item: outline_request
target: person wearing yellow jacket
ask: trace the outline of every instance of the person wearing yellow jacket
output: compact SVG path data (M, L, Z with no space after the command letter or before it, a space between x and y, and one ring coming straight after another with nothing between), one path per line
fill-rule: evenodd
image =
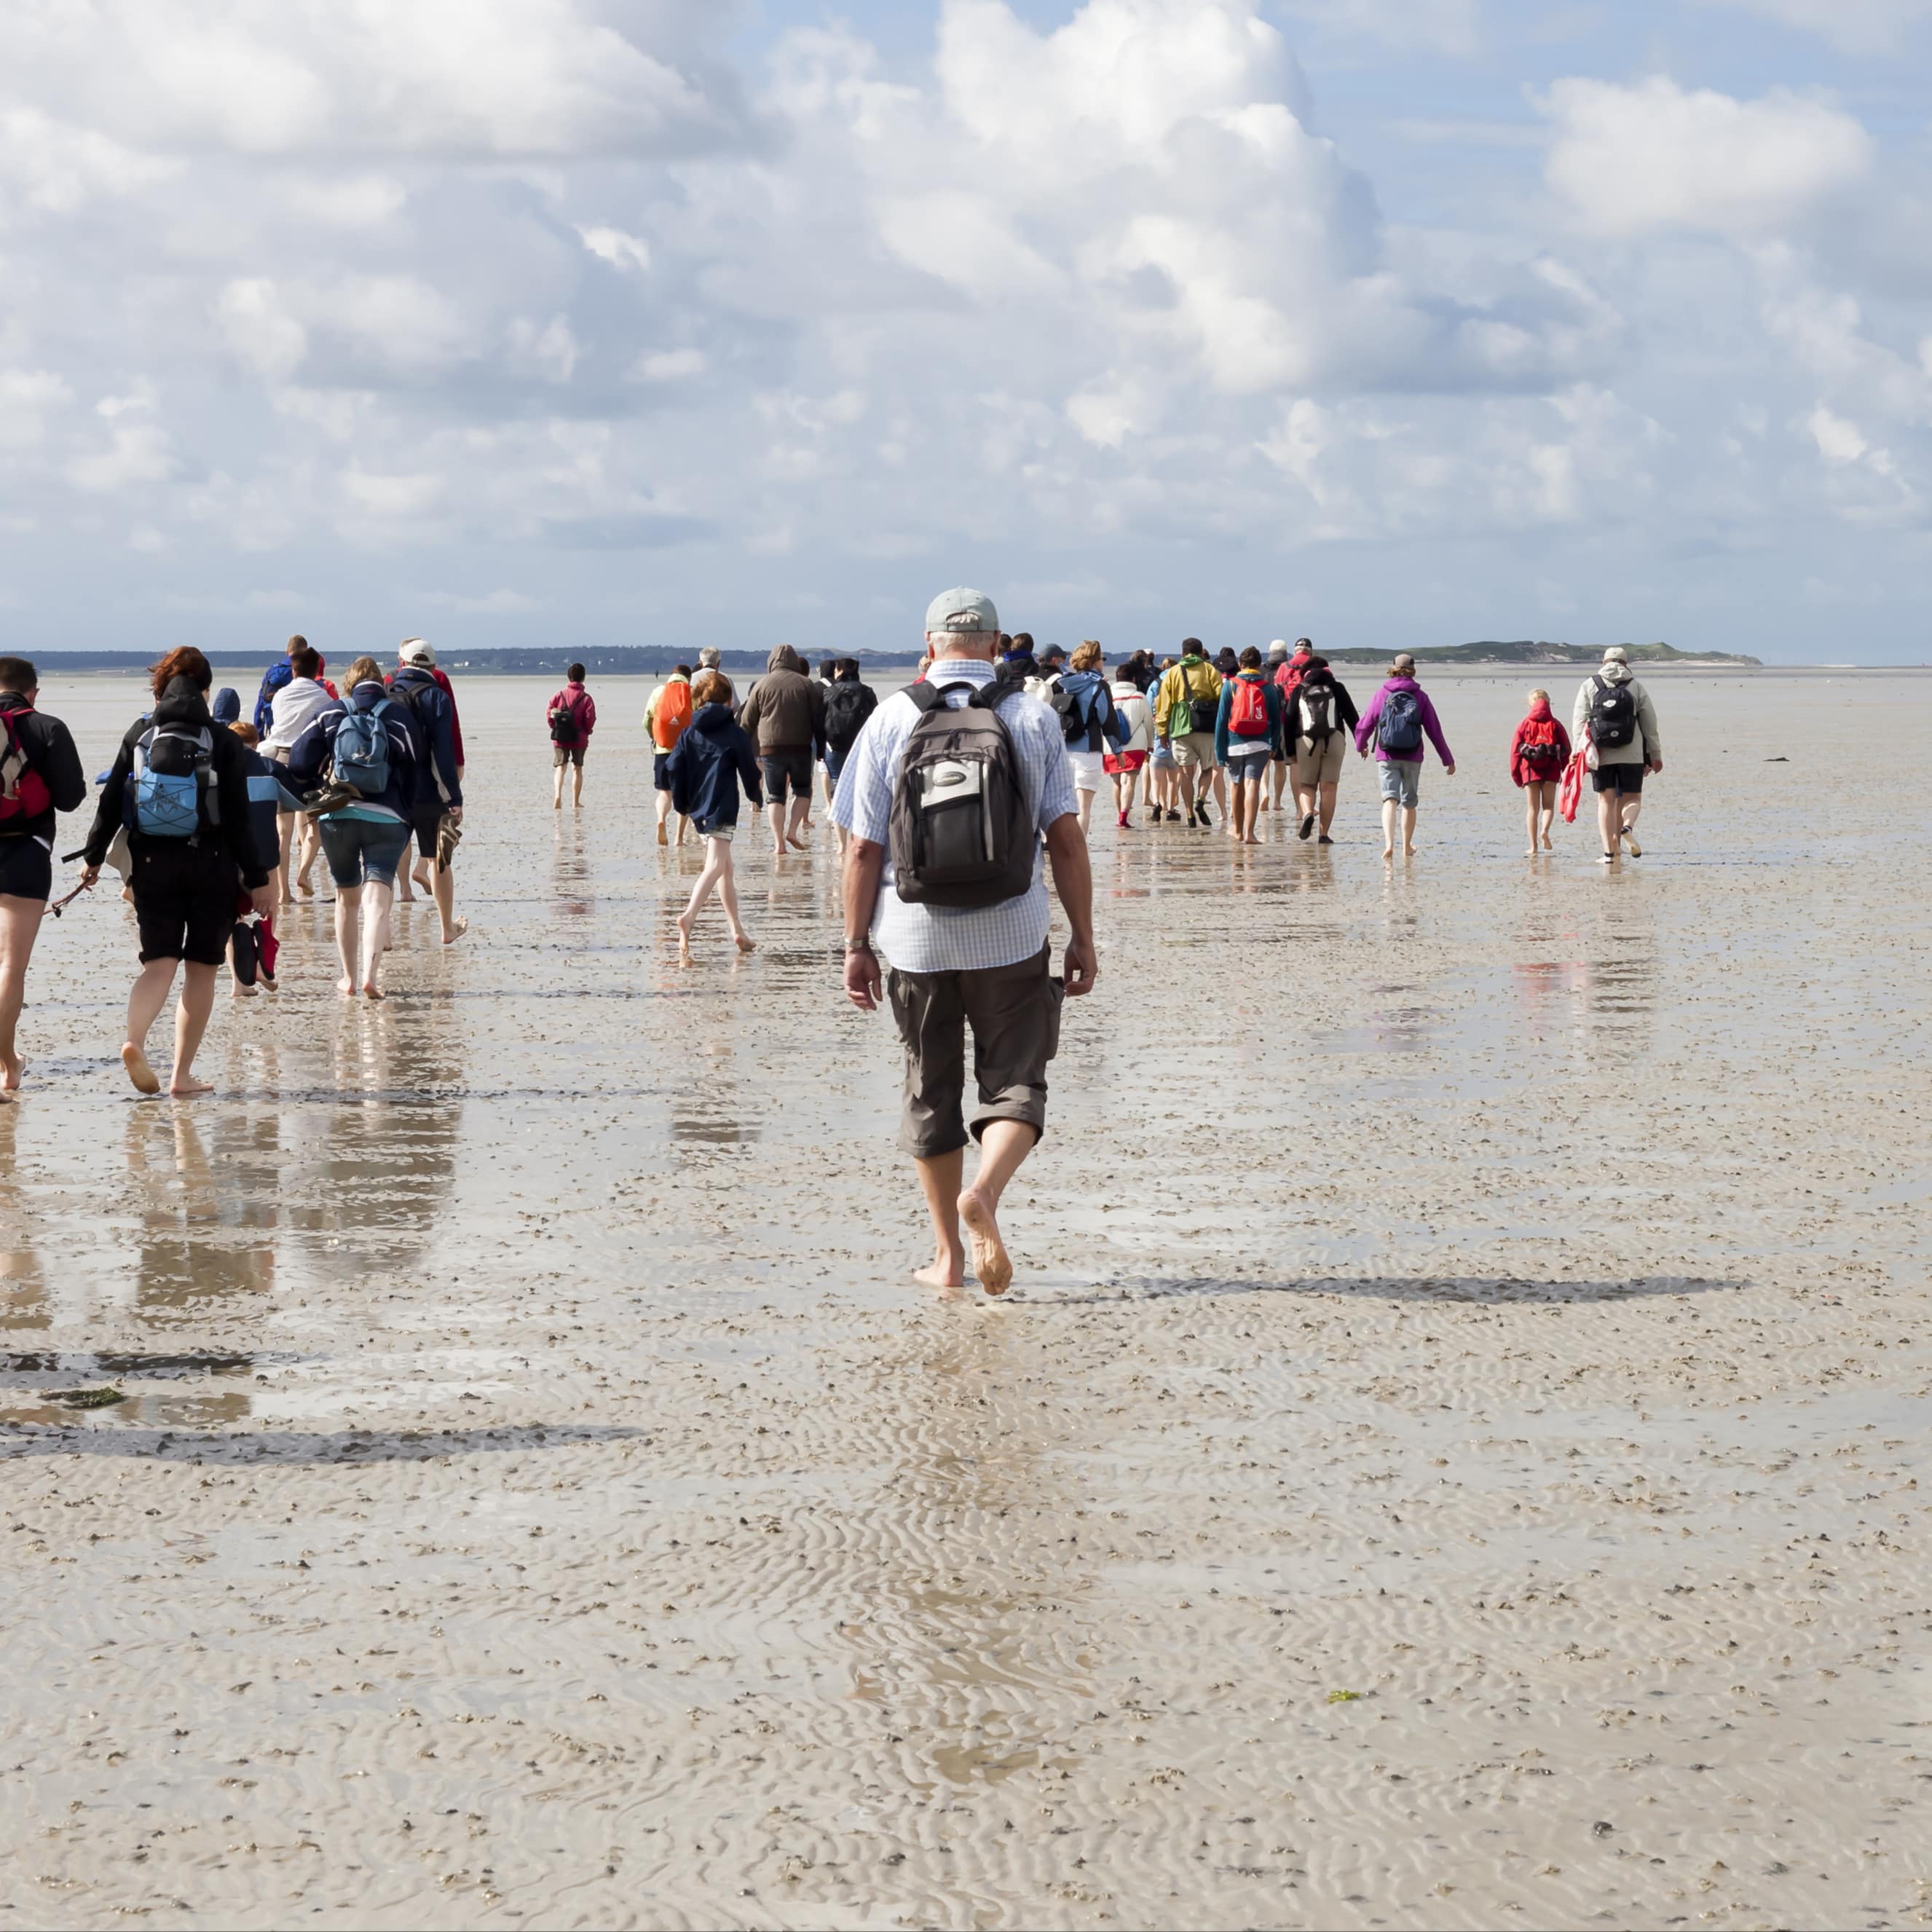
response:
M1200 639L1184 639L1180 659L1162 677L1154 708L1154 727L1162 743L1172 748L1189 824L1209 826L1206 800L1211 784L1224 822L1228 814L1225 780L1216 757L1215 738L1222 680L1207 657Z

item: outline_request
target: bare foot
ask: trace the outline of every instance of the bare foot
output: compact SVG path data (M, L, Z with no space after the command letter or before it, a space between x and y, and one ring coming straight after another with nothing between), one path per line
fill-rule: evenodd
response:
M140 1047L131 1042L124 1044L121 1052L121 1059L136 1090L146 1096L159 1093L160 1083Z
M169 1092L171 1097L193 1097L211 1093L214 1090L211 1083L195 1079L190 1076L185 1076L177 1075L170 1083Z
M469 928L466 918L459 917L454 920L452 928L442 934L442 944L446 946L453 944L463 938Z
M303 898L313 898L314 888L312 883L307 877L299 877L296 882L296 890ZM285 903L292 903L292 901L284 901Z
M0 1055L0 1091L10 1093L19 1090L22 1083L24 1062L18 1053Z
M986 1293L996 1297L1004 1293L1011 1283L1012 1270L1010 1258L1002 1240L993 1209L970 1187L958 1197L958 1213L971 1241L975 1274Z
M661 821L656 826L656 842L662 848L669 843L669 835L667 826Z
M1241 842L1251 845L1258 845L1262 843L1258 836L1249 835Z
M772 856L778 858L782 858L788 855L788 847L782 842L774 845L772 850Z
M809 851L811 848L808 840L794 835L788 835L788 842L794 848L800 851Z
M742 953L748 954L756 950L756 943L745 932L738 932L732 935L739 950Z
M238 999L256 997L256 988L252 986L245 986L237 982L231 985L231 997Z
M278 902L279 904L285 907L294 904L296 902L293 896L285 890L281 895Z
M1547 850L1553 850L1553 842L1546 833L1541 840L1542 849Z
M380 1001L386 996L379 987L370 982L365 982L361 989L366 999Z
M687 913L678 916L674 922L679 936L679 948L680 954L688 958L691 951L691 916Z
M926 1267L914 1270L911 1278L920 1284L942 1291L956 1289L964 1286L962 1260L937 1260Z
M1394 848L1385 845L1382 855L1385 863L1392 862L1394 856Z
M260 984L268 992L274 993L279 991L278 982L275 978L264 975L261 979Z
M346 998L352 996L356 989L355 983L352 978L344 976L336 982L339 994Z
M1405 844L1402 856L1406 859L1412 858L1416 855L1417 848L1414 844Z

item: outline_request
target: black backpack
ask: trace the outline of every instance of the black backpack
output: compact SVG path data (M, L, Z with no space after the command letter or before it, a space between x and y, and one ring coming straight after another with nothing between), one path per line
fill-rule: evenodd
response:
M567 748L574 748L581 742L578 716L574 700L567 699L550 711L548 720L550 740L554 744Z
M849 752L876 703L876 695L870 688L856 679L834 680L826 691L824 703L824 735L826 743L842 758Z
M998 679L988 686L914 685L904 693L920 711L895 782L890 815L890 846L897 892L903 902L963 908L985 908L1021 896L1033 883L1039 842L1012 741L998 709L1021 688ZM965 706L954 710L946 703L946 693L958 688L971 693Z
M1636 730L1636 707L1629 680L1613 683L1599 676L1593 680L1588 718L1592 741L1598 748L1613 749L1628 746L1634 740Z
M1305 680L1299 688L1298 698L1302 715L1302 726L1299 734L1312 746L1324 747L1336 729L1334 718L1334 687L1329 684L1310 684Z

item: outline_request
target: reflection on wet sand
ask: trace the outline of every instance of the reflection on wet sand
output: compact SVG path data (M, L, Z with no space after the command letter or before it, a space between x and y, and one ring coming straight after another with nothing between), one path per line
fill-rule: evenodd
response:
M36 1222L27 1194L19 1178L17 1137L22 1107L17 1103L0 1108L0 1330L33 1330L45 1328L50 1323L47 1283L41 1258L32 1236Z
M755 1142L761 1138L761 1123L755 1118L747 1118L736 1070L736 1046L732 1039L726 1037L686 1043L687 1078L681 1079L672 1093L670 1136L672 1143L734 1148Z
M275 1118L234 1112L200 1117L188 1106L134 1106L126 1110L125 1166L135 1228L131 1269L135 1312L144 1322L162 1324L205 1319L213 1312L208 1305L234 1296L268 1293L275 1286L276 1182L280 1156ZM206 1135L213 1138L217 1159L212 1161Z
M550 892L552 909L558 916L574 920L590 916L595 911L594 886L590 862L584 845L582 823L574 815L567 821L560 821L554 828Z

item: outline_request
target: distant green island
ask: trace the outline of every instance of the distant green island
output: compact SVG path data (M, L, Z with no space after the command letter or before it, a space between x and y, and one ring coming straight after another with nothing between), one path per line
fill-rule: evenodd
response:
M561 677L567 664L581 660L592 676L660 676L679 663L694 664L697 646L474 647L451 646L438 649L438 664L453 674ZM1454 646L1412 647L1411 654L1420 663L1454 664L1586 664L1599 662L1603 646L1526 640L1472 642ZM76 650L34 653L44 676L80 674L139 675L152 660L147 652ZM1660 642L1624 646L1632 663L1760 668L1762 662L1752 656L1714 652L1686 652ZM256 681L278 653L212 650L207 653L220 682ZM766 650L726 648L722 652L724 669L736 676L763 671ZM909 668L917 661L914 653L860 650L850 652L868 669ZM1322 650L1330 661L1357 664L1386 664L1392 653L1386 650L1340 647ZM334 667L344 669L351 652L336 653ZM805 652L814 663L825 652Z

